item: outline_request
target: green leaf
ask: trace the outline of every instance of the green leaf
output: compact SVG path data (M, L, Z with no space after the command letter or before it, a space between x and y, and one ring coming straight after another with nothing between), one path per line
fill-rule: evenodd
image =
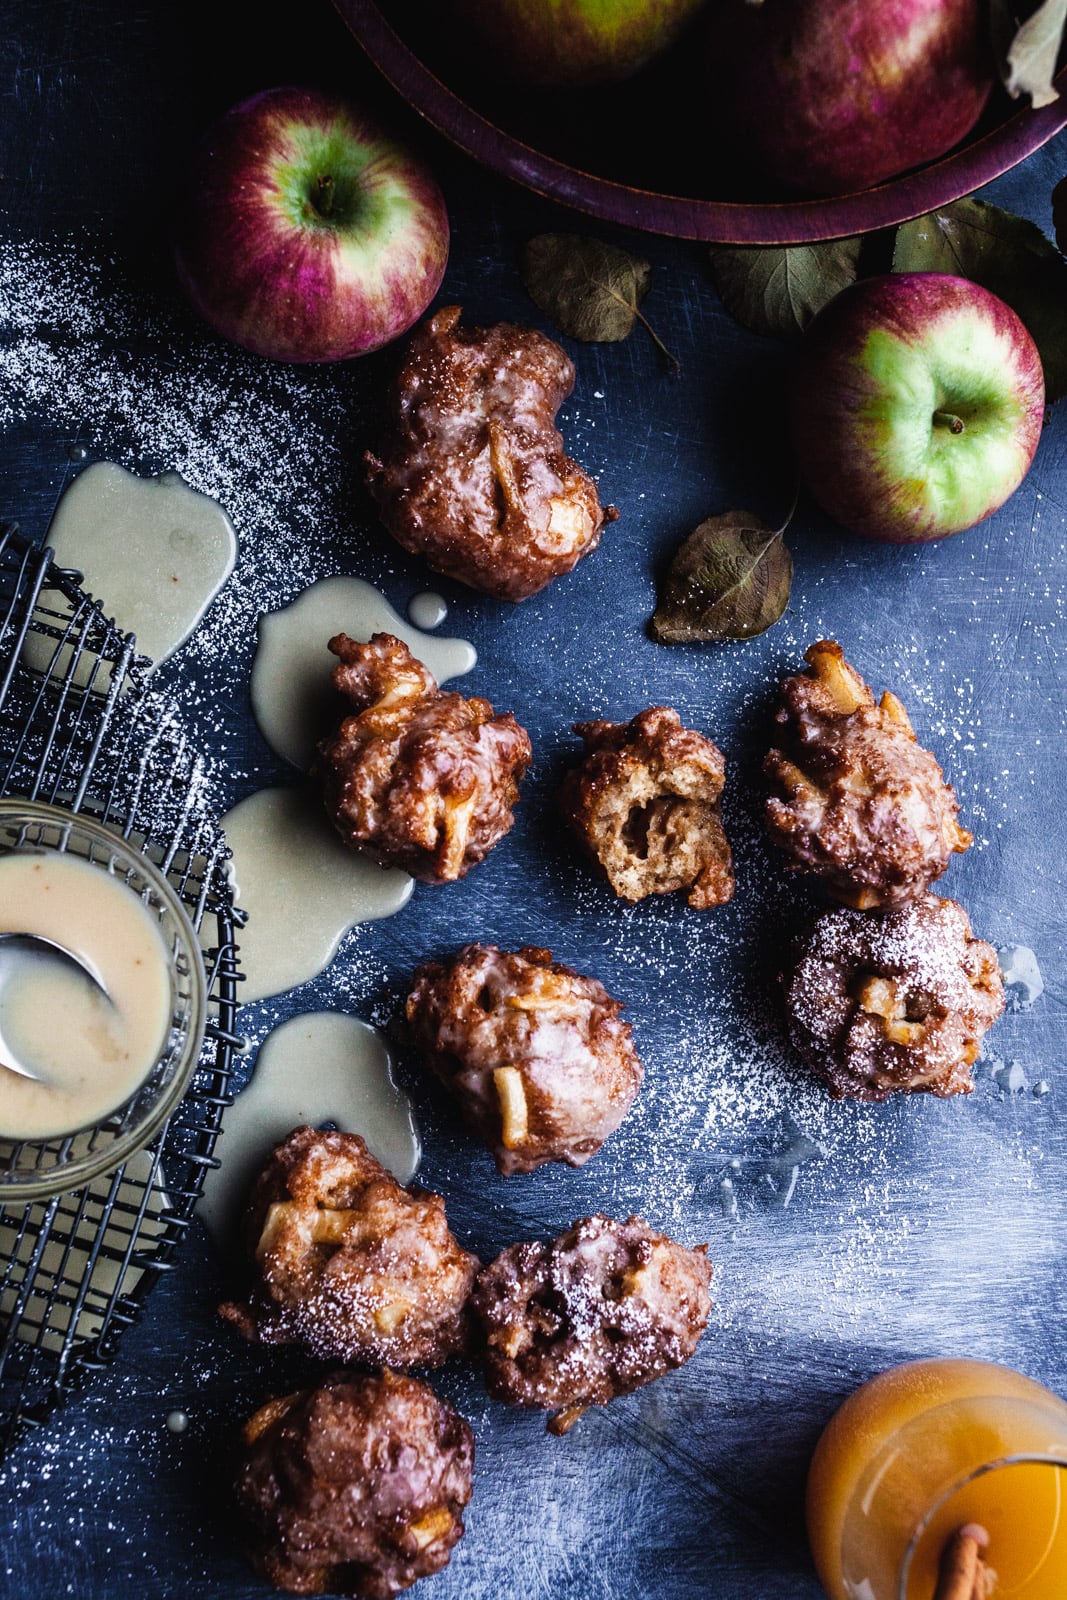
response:
M1035 224L983 201L967 198L900 226L895 237L892 266L895 272L929 271L947 273L971 279L993 292L1013 308L1029 330L1041 354L1049 404L1067 392L1067 262Z
M789 601L793 564L783 539L784 528L772 531L756 517L742 511L723 514L703 521L675 552L650 626L653 639L664 644L745 639L761 634L781 618Z
M662 342L640 310L651 281L651 264L618 247L587 236L567 234L543 234L530 238L522 255L521 274L525 287L535 303L565 335L587 342L615 342L628 337L639 319L660 349L677 368L679 364Z
M862 239L858 237L794 247L712 247L710 252L713 281L727 312L750 331L790 339L799 337L817 312L840 291L856 280Z
M1020 24L1017 13L1017 0L993 0L992 13L993 36L997 46L998 66L1003 83L1013 99L1028 95L1034 108L1049 105L1058 98L1053 81L1067 21L1067 0L1043 0L1029 18Z

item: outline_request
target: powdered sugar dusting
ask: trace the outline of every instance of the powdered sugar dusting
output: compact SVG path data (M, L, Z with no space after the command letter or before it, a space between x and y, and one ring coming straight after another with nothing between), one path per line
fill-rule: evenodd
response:
M183 661L210 663L217 687L229 691L247 675L255 622L262 610L287 600L321 570L336 570L336 551L349 531L338 506L338 489L348 481L349 466L342 447L351 425L343 383L323 384L314 373L275 363L253 361L183 320L167 302L129 284L122 268L94 240L0 242L0 428L42 419L75 431L91 454L106 454L130 467L155 462L177 471L192 487L217 499L229 513L241 541L237 569L183 653ZM126 341L136 329L137 354Z

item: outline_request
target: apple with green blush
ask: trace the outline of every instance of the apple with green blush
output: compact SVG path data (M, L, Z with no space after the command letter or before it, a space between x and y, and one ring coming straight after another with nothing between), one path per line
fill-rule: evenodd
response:
M702 8L705 0L456 0L456 15L476 33L491 50L491 59L525 82L547 87L578 87L625 79L671 44L688 21Z
M348 359L376 349L402 334L421 316L440 286L447 260L450 231L443 196L428 169L358 109L335 96L300 88L281 88L261 93L231 109L210 132L196 160L176 232L175 254L179 278L198 313L222 336L261 355L293 363Z
M1043 424L1045 390L1040 354L1024 323L1003 301L972 281L936 273L912 273L863 278L839 294L812 322L801 344L792 395L792 432L800 471L820 505L845 528L872 539L903 543L925 542L957 533L991 516L1019 486L1034 457Z

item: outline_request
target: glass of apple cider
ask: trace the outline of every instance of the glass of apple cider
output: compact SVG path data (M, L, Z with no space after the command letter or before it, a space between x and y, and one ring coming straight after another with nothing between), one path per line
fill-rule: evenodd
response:
M807 1515L810 1544L820 1579L832 1600L933 1600L944 1589L943 1556L955 1533L973 1523L988 1532L988 1546L981 1552L984 1568L966 1600L1067 1600L1067 1404L1044 1387L1004 1367L973 1360L931 1360L904 1364L875 1378L846 1400L825 1429L814 1455L808 1482Z

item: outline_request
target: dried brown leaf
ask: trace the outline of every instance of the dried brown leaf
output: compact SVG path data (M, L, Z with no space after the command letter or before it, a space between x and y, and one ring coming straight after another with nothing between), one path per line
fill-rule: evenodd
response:
M856 237L807 245L758 247L713 246L710 251L713 280L726 311L741 325L757 333L789 339L798 338L818 311L857 277L862 238Z
M530 238L523 253L521 269L524 285L535 303L565 335L587 342L615 342L628 337L639 319L660 349L677 368L678 364L639 309L651 282L651 265L617 246L587 236L568 234L543 234Z
M772 530L748 512L734 511L704 520L677 550L666 577L651 625L652 638L663 644L751 638L767 630L782 617L788 603L793 569L792 559L783 539L784 529Z

